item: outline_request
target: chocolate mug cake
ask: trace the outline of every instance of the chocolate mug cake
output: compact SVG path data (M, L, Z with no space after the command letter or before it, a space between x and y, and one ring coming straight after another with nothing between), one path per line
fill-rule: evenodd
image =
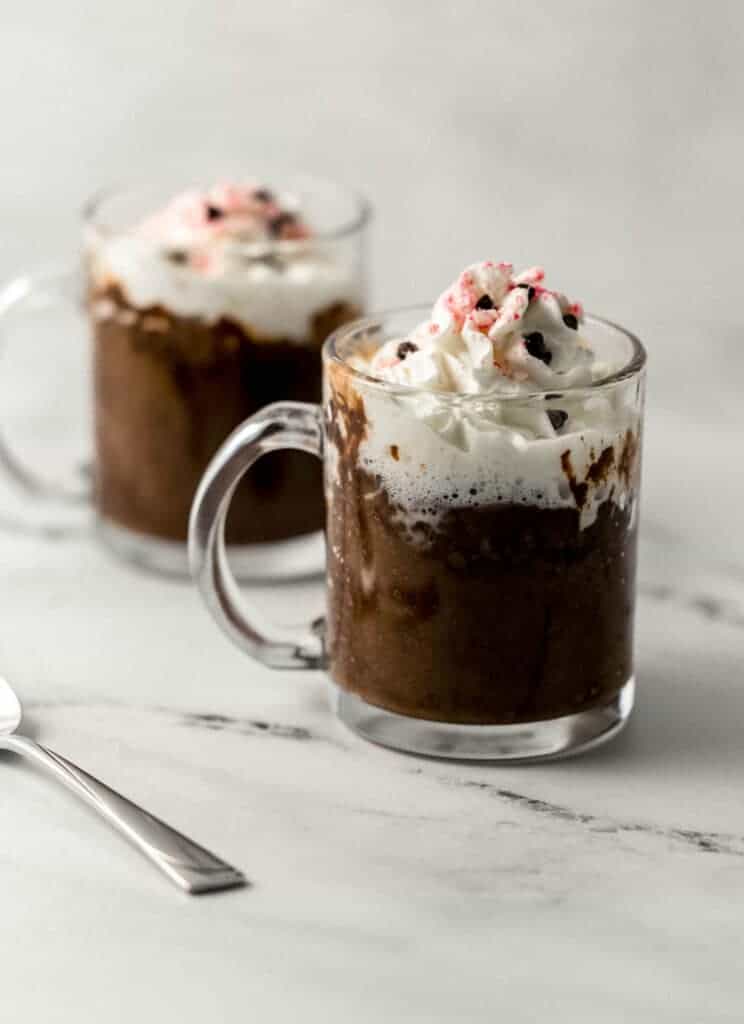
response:
M103 536L126 553L140 548L143 560L159 568L181 568L185 562L188 515L199 479L218 447L240 422L272 400L318 401L321 389L320 346L331 331L360 314L365 299L358 238L367 214L362 206L348 227L316 228L299 197L263 184L225 184L179 194L137 222L108 228L105 201L90 219L87 244L88 303L93 330L97 502ZM317 466L299 453L283 452L264 462L240 484L227 529L228 542L249 554L321 529L323 522L322 478Z
M233 639L268 665L326 667L340 718L367 738L413 752L445 756L513 760L543 758L583 749L613 735L627 720L634 700L633 625L645 352L636 338L546 286L541 267L515 274L510 264L485 262L466 268L425 317L416 309L374 316L339 329L325 345L323 410L278 402L247 422L215 458L199 488L191 523L192 566L214 615ZM327 508L327 617L321 637L305 636L293 647L263 634L230 589L219 533L225 487L261 454L260 436L270 432L279 445L283 434L324 458Z
M581 333L582 307L545 287L539 267L514 277L510 265L486 263L468 268L438 301L432 316L403 338L390 340L366 360L358 355L355 365L372 376L416 389L410 396L357 386L341 369L330 374L326 404L327 436L335 451L328 483L329 668L336 683L370 703L405 716L463 724L506 724L538 721L575 713L611 702L631 677L636 538L639 426L636 410L598 397L578 400L563 392L589 385L608 368L598 365ZM499 406L438 405L430 394L500 396ZM518 400L538 388L545 392L533 409Z

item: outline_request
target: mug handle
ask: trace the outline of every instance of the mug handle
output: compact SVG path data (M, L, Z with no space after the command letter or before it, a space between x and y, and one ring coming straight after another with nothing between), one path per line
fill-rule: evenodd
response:
M323 459L322 413L319 405L286 401L269 405L245 421L224 442L211 461L199 485L191 510L189 529L189 557L192 574L213 617L233 642L261 663L275 669L318 669L326 666L323 619L302 627L280 628L265 622L258 608L244 601L228 562L225 540L225 526L232 497L241 478L261 456L282 449L292 449L309 453Z
M27 321L35 315L48 313L52 310L72 307L80 312L83 301L83 281L80 271L52 271L44 273L21 276L11 280L0 289L0 347L5 350L14 319ZM78 478L63 482L48 478L29 465L15 453L0 429L0 467L14 483L33 498L76 504L87 504L92 501L93 487L88 465L78 467Z

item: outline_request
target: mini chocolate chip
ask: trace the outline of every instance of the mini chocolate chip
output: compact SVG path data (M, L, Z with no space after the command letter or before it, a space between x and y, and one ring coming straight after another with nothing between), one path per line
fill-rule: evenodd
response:
M552 358L552 353L547 348L542 333L538 332L533 332L524 336L527 350L531 356L541 361L546 365L550 365Z
M279 236L283 228L296 222L296 216L290 212L283 212L278 215L269 221L269 229L272 235L275 237Z
M571 329L576 330L578 329L578 321L576 316L570 313L563 316L563 321L565 325Z
M516 286L528 290L528 302L534 298L535 292L535 288L527 283L521 283Z
M206 213L207 219L211 221L213 220L220 219L224 214L220 208L208 203L206 207Z
M270 268L276 271L285 271L286 264L273 253L266 253L258 256L252 255L245 255L244 262L248 264L252 264L261 263Z
M166 253L167 257L172 263L182 265L187 263L189 258L189 253L184 250L171 250Z
M568 418L568 414L564 410L551 409L546 412L554 430L559 431L565 424Z
M482 310L489 310L494 308L494 304L493 301L489 295L485 294L480 298L476 304L475 308Z
M418 346L414 343L410 341L402 341L397 348L397 356L400 360L404 360L408 354L418 351Z
M264 188L260 188L255 190L253 194L254 198L262 202L269 203L273 201L273 193L269 190Z

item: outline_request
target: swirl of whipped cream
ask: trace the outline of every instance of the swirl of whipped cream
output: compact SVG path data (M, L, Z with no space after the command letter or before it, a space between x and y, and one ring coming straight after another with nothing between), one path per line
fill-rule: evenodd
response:
M446 508L504 503L579 509L581 528L593 523L600 505L609 499L620 507L633 498L635 485L633 453L640 429L639 400L635 382L606 390L586 388L620 368L626 357L596 334L593 349L580 333L582 306L543 286L544 271L536 266L515 276L509 263L482 262L468 267L437 301L430 317L405 337L396 337L353 364L370 376L405 387L380 388L357 382L365 413L365 434L358 451L359 464L378 479L413 538L422 522L435 527Z
M595 364L594 354L577 330L584 316L581 305L544 286L544 270L536 266L514 276L512 264L487 261L468 266L435 303L430 319L420 324L407 338L391 340L378 351L371 365L371 373L389 381L440 392L520 394L542 389L551 390L589 385L602 368Z
M89 265L95 287L118 286L135 308L162 306L175 314L214 322L223 317L237 321L258 338L280 337L304 343L311 330L313 316L340 302L359 308L363 303L363 283L359 266L344 250L318 237L302 216L297 199L256 184L222 183L206 190L190 190L175 196L161 209L122 233L97 235L94 225L88 237Z

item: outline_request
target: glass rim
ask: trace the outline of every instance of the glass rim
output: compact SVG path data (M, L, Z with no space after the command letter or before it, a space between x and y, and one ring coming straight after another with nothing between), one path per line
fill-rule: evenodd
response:
M611 320L589 313L584 314L584 323L598 325L623 335L631 344L631 355L621 368L586 385L561 387L557 384L519 393L502 394L497 391L470 393L441 391L429 388L394 382L367 373L353 366L339 351L339 345L353 334L374 327L387 318L401 314L421 312L423 320L431 312L432 303L397 307L356 319L338 328L326 339L322 351L324 362L330 362L343 368L350 376L363 382L365 386L409 397L419 395L434 396L440 401L455 404L482 403L486 401L511 402L522 402L554 395L587 397L644 374L647 360L646 348L635 334Z
M352 236L363 229L370 221L373 211L372 203L359 192L327 178L286 170L283 175L287 181L287 191L291 191L293 181L298 185L304 183L308 188L329 186L350 200L354 208L353 214L343 219L339 225L331 229L315 232L310 238L299 241L292 239L273 239L236 243L247 249L259 249L265 252L267 248L281 250L296 249L299 244L316 241L333 241ZM128 234L133 229L116 227L107 222L102 215L108 202L129 194L133 194L154 187L167 184L167 177L160 181L157 176L147 179L137 179L105 185L96 190L83 203L80 211L84 226L95 231L102 238L112 238ZM177 194L177 183L174 187L173 195Z

